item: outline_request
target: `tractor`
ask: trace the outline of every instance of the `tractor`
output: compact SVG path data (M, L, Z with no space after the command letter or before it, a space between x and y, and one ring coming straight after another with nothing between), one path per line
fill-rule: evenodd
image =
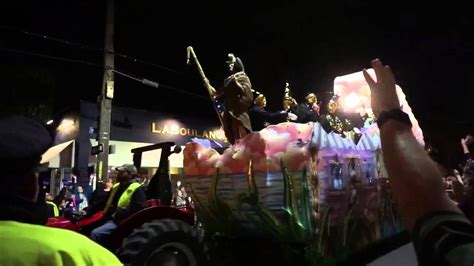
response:
M139 148L132 149L134 165L139 169L141 165L143 152L161 149L161 155L158 169L150 181L146 189L147 200L143 209L132 215L120 223L107 240L106 247L115 253L125 265L162 265L167 262L173 262L177 265L205 265L206 257L202 243L203 237L195 227L195 213L190 203L183 207L176 207L171 205L172 196L168 157L173 153L181 152L181 147L172 142L164 142ZM80 215L74 214L66 218L49 218L48 226L72 230L85 234L89 233L91 228L99 221L104 212L99 212L86 219L81 219Z

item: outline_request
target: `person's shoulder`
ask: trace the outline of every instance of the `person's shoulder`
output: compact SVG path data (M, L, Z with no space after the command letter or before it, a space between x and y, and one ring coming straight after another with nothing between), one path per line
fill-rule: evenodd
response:
M238 81L246 81L250 82L250 80L248 76L245 72L239 72L237 73L236 73L232 76Z
M43 234L49 236L54 236L55 241L60 238L62 239L66 239L69 241L91 241L86 237L73 231L68 230L59 228L55 228L42 225L29 224L25 223L11 222L10 224L16 228L16 230L28 231L31 233L35 233L34 235Z
M59 228L55 228L42 225L37 225L24 223L14 222L9 222L9 225L16 230L25 232L29 232L29 234L24 236L38 237L36 236L41 235L48 236L48 239L54 239L54 243L61 243L60 239L68 240L65 242L91 242L92 244L96 244L85 236L70 230L63 229ZM48 243L48 241L44 241L44 243ZM46 238L42 240L47 240Z
M122 265L115 255L103 247L83 235L69 230L49 227L42 225L38 225L23 223L12 221L0 221L0 239L5 240L6 244L16 243L17 246L29 246L29 252L40 252L53 261L61 261L65 260L64 255L74 259L74 263L80 265L86 264L109 265ZM19 250L18 254L22 254Z
M65 249L68 251L72 252L81 257L86 261L99 262L107 262L107 265L122 265L116 256L108 250L92 240L85 236L76 232L64 229L58 228L52 228L44 226L38 226L43 228L48 235L55 238L54 244L50 242L49 247L56 250ZM67 248L68 244L72 249Z

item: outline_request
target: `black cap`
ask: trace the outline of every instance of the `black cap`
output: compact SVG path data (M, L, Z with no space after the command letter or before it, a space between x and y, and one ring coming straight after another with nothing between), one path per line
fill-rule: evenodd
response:
M0 119L0 165L3 172L4 169L8 173L20 173L23 171L28 171L37 166L41 159L41 155L52 145L52 139L50 134L46 128L40 123L32 119L20 116L11 116L11 117Z

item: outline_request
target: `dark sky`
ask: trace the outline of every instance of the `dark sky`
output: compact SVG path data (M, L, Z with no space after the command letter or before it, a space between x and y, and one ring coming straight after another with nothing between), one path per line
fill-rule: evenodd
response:
M205 88L201 86L195 68L186 67L186 46L193 46L212 84L218 88L224 77L224 64L227 53L232 52L241 57L255 88L267 95L270 109L276 110L280 107L285 81L289 81L298 100L308 91L316 91L323 99L332 88L333 79L337 76L354 72L368 66L370 60L377 57L392 66L398 82L406 92L408 99L429 139L443 146L445 138L451 140L450 145L458 145L458 138L469 131L474 132L474 121L471 112L474 101L474 16L471 8L453 1L438 3L419 1L407 4L391 1L338 1L338 5L319 1L274 1L265 5L260 1L226 2L212 3L208 1L134 1L116 0L115 50L121 53L172 69L177 72L170 72L158 67L116 57L116 69L180 89L207 96ZM12 27L80 43L99 49L103 48L105 13L105 3L97 0L16 1L3 5L0 25ZM55 82L55 106L57 111L69 107L80 99L95 100L100 90L102 75L102 68L77 63L65 62L14 53L0 49L0 67L30 67L47 69ZM212 107L208 101L167 89L146 87L132 80L116 76L115 104L159 111L215 118ZM15 49L102 64L103 56L99 50L80 48L26 35L11 29L1 28L0 48Z

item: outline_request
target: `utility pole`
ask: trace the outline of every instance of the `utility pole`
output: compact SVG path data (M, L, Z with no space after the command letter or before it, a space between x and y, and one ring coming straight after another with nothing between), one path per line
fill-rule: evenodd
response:
M102 88L102 92L100 98L100 115L98 143L104 150L97 155L97 181L102 181L108 178L108 164L109 150L110 130L111 120L112 102L114 91L114 46L113 42L114 32L114 0L107 0L105 34L105 44L104 63L105 67L104 72Z

